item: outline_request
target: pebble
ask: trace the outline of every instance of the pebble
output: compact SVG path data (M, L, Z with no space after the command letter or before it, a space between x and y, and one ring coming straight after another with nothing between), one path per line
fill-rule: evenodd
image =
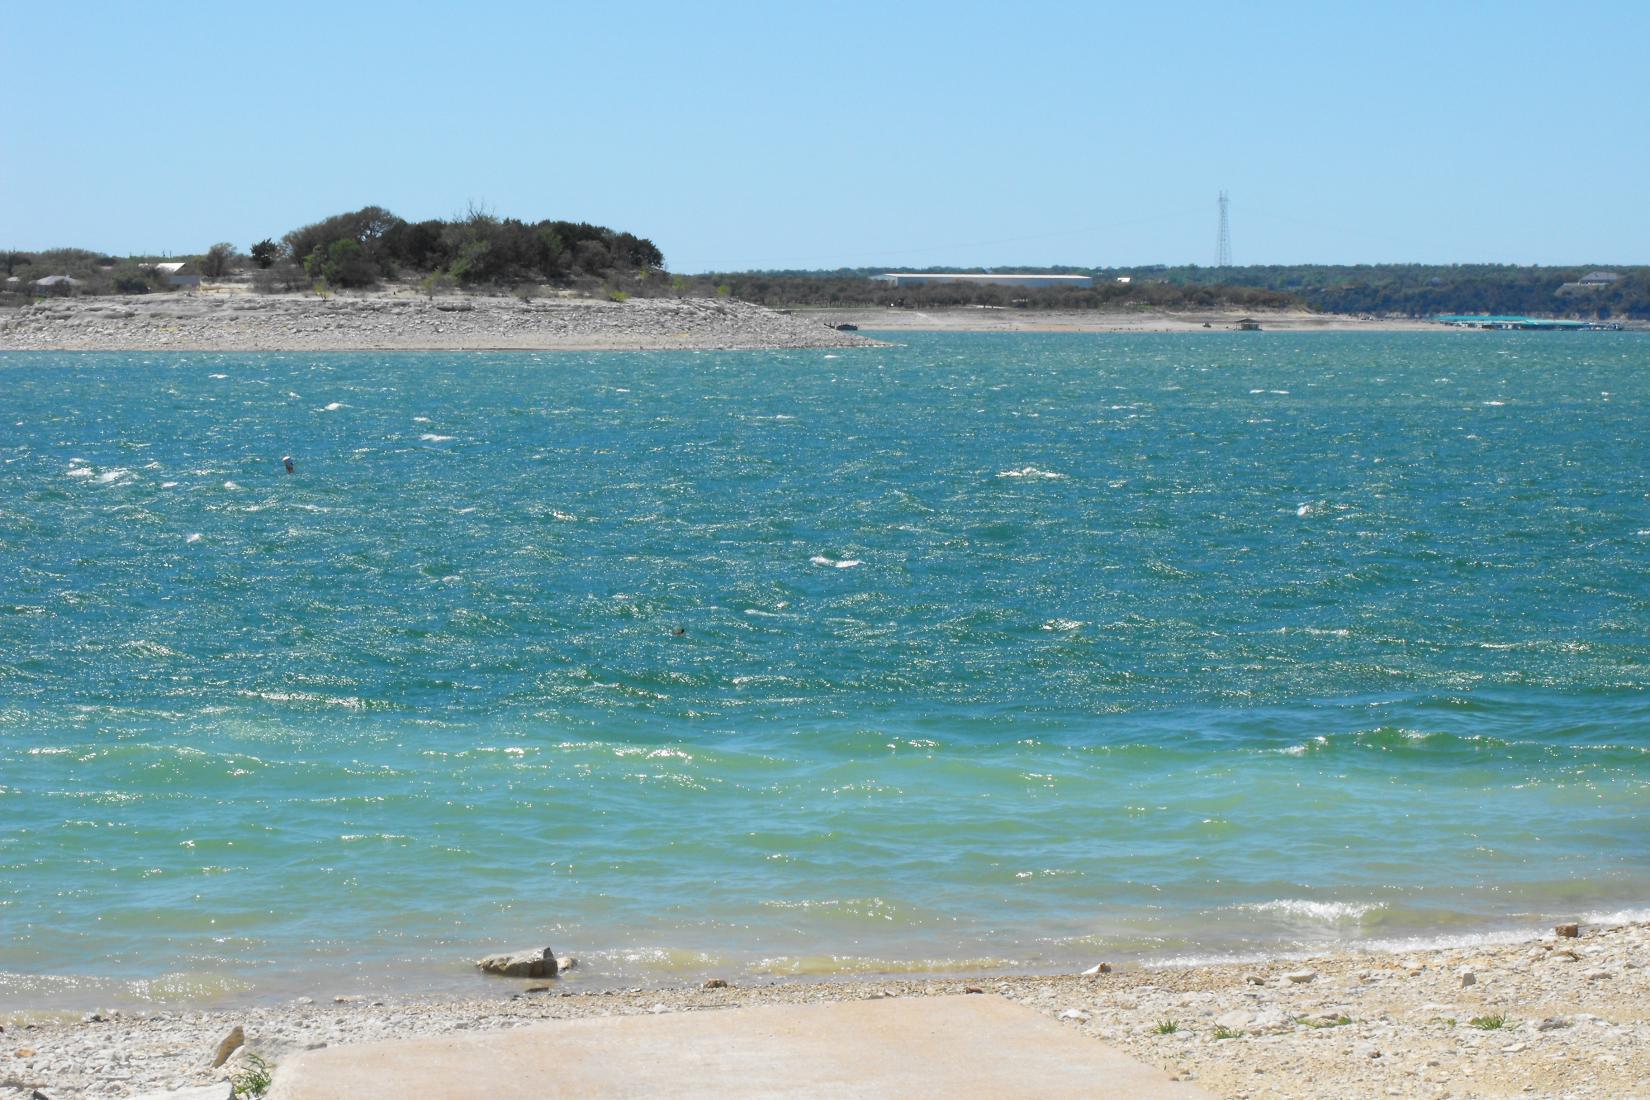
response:
M1288 982L1296 984L1305 984L1313 982L1318 976L1316 970L1300 970L1287 973L1285 977Z

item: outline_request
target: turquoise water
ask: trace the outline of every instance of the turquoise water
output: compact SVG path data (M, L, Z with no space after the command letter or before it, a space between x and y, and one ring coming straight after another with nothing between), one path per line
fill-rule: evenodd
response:
M467 964L483 950L545 941L585 959L585 984L628 984L690 976L1057 967L1496 934L1553 918L1650 906L1650 339L1633 333L923 337L897 349L721 354L0 355L0 1006L205 1001L367 990L444 992L479 988Z

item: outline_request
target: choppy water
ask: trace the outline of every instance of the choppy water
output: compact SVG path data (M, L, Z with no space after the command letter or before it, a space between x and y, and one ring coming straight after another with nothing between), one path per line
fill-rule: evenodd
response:
M1650 340L1633 334L1215 335L916 337L899 350L721 354L0 355L0 1006L258 998L316 991L472 989L467 963L485 949L546 941L583 956L598 984L716 973L1020 968L1292 950L1357 941L1488 934L1552 917L1650 906Z

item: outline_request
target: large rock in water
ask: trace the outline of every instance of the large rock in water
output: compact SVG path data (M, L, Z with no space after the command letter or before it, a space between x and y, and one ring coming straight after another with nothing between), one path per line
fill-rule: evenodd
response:
M490 955L479 961L477 966L486 973L507 977L534 978L555 977L558 972L558 963L552 948L546 947L527 951Z

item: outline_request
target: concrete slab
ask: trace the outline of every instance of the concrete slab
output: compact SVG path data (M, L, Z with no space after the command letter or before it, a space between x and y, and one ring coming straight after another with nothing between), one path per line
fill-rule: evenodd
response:
M369 1097L513 1100L517 1098L626 1097L715 1097L719 1100L804 1096L812 1098L1080 1098L1084 1100L1209 1100L1209 1095L1022 1005L988 994L707 1010L656 1015L560 1020L495 1033L442 1036L321 1049L288 1057L279 1064L271 1100L361 1100Z

